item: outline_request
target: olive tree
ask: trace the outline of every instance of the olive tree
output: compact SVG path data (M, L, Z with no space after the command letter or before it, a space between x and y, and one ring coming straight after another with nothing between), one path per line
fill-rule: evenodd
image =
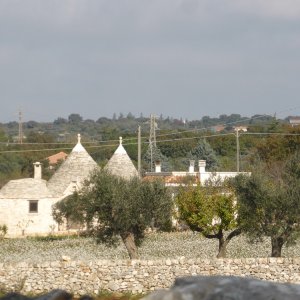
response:
M195 186L191 185L187 186L182 186L179 190L176 200L176 203L178 207L179 218L185 222L193 231L200 232L205 237L211 239L218 239L219 247L217 257L226 257L226 248L231 239L241 233L241 229L237 227L236 212L236 206L235 197L228 184L224 182L222 183L219 178L207 181L203 186L199 185Z
M285 162L273 162L255 170L250 177L241 175L236 178L234 183L239 204L238 217L241 228L253 239L266 236L271 238L271 257L280 257L283 245L294 242L299 234L300 228L300 170L299 161L300 157L299 153L294 155Z
M134 178L128 181L103 171L100 171L93 174L84 184L80 192L74 194L57 203L54 207L53 212L54 217L59 223L66 219L84 224L89 231L92 232L99 242L104 242L111 245L115 244L120 236L125 245L130 258L134 259L138 258L138 253L137 248L141 243L144 237L145 229L150 226L154 226L159 230L171 230L172 202L171 194L161 181L157 181L149 182Z

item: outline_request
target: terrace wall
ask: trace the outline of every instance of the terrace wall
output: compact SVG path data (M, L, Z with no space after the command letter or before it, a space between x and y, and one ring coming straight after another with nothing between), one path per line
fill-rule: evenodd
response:
M265 280L281 282L300 283L300 258L258 258L236 259L202 259L188 260L182 257L177 259L153 260L146 261L140 260L129 260L115 261L101 260L94 262L86 263L75 261L45 262L38 264L19 263L14 265L0 264L0 289L7 291L17 291L23 293L44 293L51 290L59 288L68 291L77 295L90 294L96 294L101 290L106 290L118 292L122 292L129 291L134 293L151 291L163 288L169 288L173 283L176 277L195 275L214 275L249 276Z

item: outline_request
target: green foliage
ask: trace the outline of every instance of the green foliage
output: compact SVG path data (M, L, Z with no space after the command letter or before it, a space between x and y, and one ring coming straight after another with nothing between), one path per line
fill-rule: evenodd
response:
M82 122L83 118L78 114L77 113L73 113L69 115L68 118L69 123L77 124L78 123Z
M0 225L0 239L3 239L7 233L8 228L7 225L3 224L5 225Z
M232 237L240 233L240 232L236 230L238 225L235 217L236 213L236 207L233 193L227 185L221 183L218 178L209 180L204 186L184 186L180 188L176 200L180 219L184 221L193 230L199 232L208 238L217 238L219 241L219 252L218 256L226 256L226 245ZM233 230L229 235L224 241L224 232Z
M241 175L235 178L234 182L239 204L238 215L241 228L248 233L251 238L259 238L266 236L271 237L272 249L271 256L281 256L281 249L284 244L294 242L300 231L300 171L299 162L300 156L297 152L285 162L268 164L252 173L250 177Z
M58 222L62 222L65 218L85 224L99 241L114 245L120 235L126 245L126 238L130 235L134 237L133 244L139 246L144 237L144 232L147 227L153 225L160 230L171 230L171 222L172 204L171 195L162 182L158 181L152 182L147 182L141 181L137 178L127 181L123 179L112 175L104 171L93 173L90 179L86 181L80 193L76 193L61 201L56 204L53 211L53 216ZM130 257L132 253L128 249Z
M162 154L160 150L157 146L153 146L152 149L152 166L151 163L151 151L150 144L144 156L144 161L147 163L148 167L148 171L154 171L155 169L155 164L157 161L161 162L161 167L162 171L168 171L170 170L169 161L167 157Z
M55 141L54 136L50 134L46 133L41 133L33 132L33 131L28 134L26 142L31 143L54 143Z
M46 122L42 123L33 121L23 122L24 134L26 138L23 145L7 143L18 137L18 122L11 122L4 124L0 124L0 151L0 186L10 179L32 176L33 171L32 162L37 161L42 161L48 156L54 154L59 151L39 151L43 149L55 149L70 148L72 145L64 145L60 142L71 143L76 143L76 134L81 132L84 142L102 141L98 144L84 145L93 158L102 166L106 164L115 150L115 145L102 143L109 140L117 140L121 135L129 144L125 146L130 158L136 161L137 157L137 148L136 141L138 124L142 129L142 136L147 138L149 131L149 118L141 116L136 117L131 113L127 114L121 114L119 119L115 114L113 118L101 117L96 122L90 119L85 120L78 114L72 114L67 118L58 117L54 122ZM300 128L292 128L287 124L287 120L277 120L272 116L253 116L252 121L237 114L223 115L216 118L205 116L202 119L184 122L180 119L160 116L157 122L160 130L157 139L163 171L175 170L186 171L189 164L188 160L193 158L192 151L197 145L195 137L205 135L215 153L214 161L217 157L218 165L211 167L209 159L203 156L195 159L207 159L207 170L233 171L236 167L236 140L234 135L209 137L212 133L212 126L223 124L228 127L224 130L231 130L236 121L249 126L248 133L271 132L293 133L300 134ZM241 157L240 168L244 171L250 169L250 165L255 164L259 161L278 161L282 160L299 149L300 143L300 136L271 136L251 135L240 133L240 151ZM143 170L150 170L149 164L150 160L147 151L148 143L142 143L142 155L145 160L141 162ZM25 152L5 154L6 150L40 150L36 152ZM47 173L44 165L43 172L43 178L48 179L51 173ZM27 142L40 144L34 145L26 145ZM55 140L60 144L54 145Z
M252 148L255 150L252 157L252 161L259 160L264 162L268 164L271 164L277 161L285 161L287 157L291 155L300 150L300 136L297 135L300 134L300 128L298 127L294 128L290 127L280 127L282 131L287 134L286 136L282 135L271 135L261 139L252 143Z
M187 187L181 187L176 199L181 219L185 221L193 230L200 231L203 235L216 234L221 230L219 229L227 231L236 227L237 223L234 216L236 209L234 202L234 195L225 190L224 187L216 186L212 183L210 183L205 186L199 186L195 187L191 185Z
M29 240L32 240L38 242L43 242L47 243L49 242L60 241L74 239L79 239L79 237L77 234L69 235L58 235L50 234L46 236L29 236L25 237Z
M210 145L205 139L201 139L198 143L196 147L191 151L188 157L190 159L194 159L195 161L202 160L206 160L206 165L208 170L214 170L218 165L217 157L216 156L214 151Z
M5 133L3 129L0 127L0 142L7 142L8 140L8 138Z

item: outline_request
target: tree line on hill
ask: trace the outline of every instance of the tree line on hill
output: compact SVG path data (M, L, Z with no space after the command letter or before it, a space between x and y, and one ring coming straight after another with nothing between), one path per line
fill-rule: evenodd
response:
M10 179L32 176L33 170L32 163L36 161L42 161L44 168L43 178L48 179L56 168L49 170L47 157L61 151L69 153L76 142L76 137L78 132L82 133L84 146L94 159L101 166L105 165L117 147L119 136L123 136L124 145L132 161L137 165L138 148L137 143L137 125L142 123L142 166L143 172L151 170L150 162L161 161L163 171L187 171L190 159L207 159L209 170L230 171L236 170L237 158L237 145L236 134L229 128L233 122L243 121L249 130L239 134L240 169L244 171L250 170L255 160L261 156L265 161L272 157L285 158L289 152L298 147L299 138L296 134L300 132L299 127L292 127L283 120L277 120L269 116L255 116L251 119L247 119L235 114L228 116L222 115L218 118L203 117L200 121L190 121L184 122L176 119L160 117L157 121L156 142L156 147L152 149L152 159L149 147L149 119L142 116L136 118L131 114L111 118L99 118L96 122L91 120L83 120L79 114L71 114L67 119L59 118L52 123L39 123L32 121L24 123L24 139L23 144L13 143L13 133L8 129L16 127L17 123L13 126L9 123L0 125L0 187ZM229 124L221 132L215 133L208 126L216 123Z

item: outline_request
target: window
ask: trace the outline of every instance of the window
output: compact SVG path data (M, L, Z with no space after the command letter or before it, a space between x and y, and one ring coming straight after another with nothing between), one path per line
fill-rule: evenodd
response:
M38 201L31 200L30 202L29 200L29 213L38 213Z

